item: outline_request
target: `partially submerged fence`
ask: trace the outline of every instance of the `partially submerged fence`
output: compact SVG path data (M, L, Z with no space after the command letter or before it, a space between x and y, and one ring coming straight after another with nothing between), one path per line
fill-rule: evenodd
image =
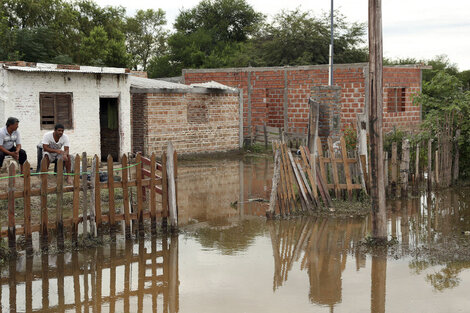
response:
M137 154L134 163L130 163L126 155L122 155L120 168L114 168L112 156L108 156L106 171L101 172L99 158L95 154L91 167L91 171L87 171L88 167L86 154L74 156L73 173L63 173L63 160L58 160L57 173L48 172L46 160L42 160L40 173L31 173L29 162L24 163L24 174L16 175L16 167L13 162L9 168L9 176L1 179L8 179L8 192L0 194L0 200L8 200L7 230L1 225L0 237L8 237L8 244L11 252L16 253L18 235L24 235L26 252L33 253L32 234L38 231L41 249L47 250L49 243L49 232L55 231L58 248L64 248L64 229L70 228L72 243L77 244L80 223L82 227L82 232L86 237L89 228L91 235L101 236L107 228L111 235L115 235L117 222L123 221L125 225L125 234L128 239L131 235L131 222L136 223L140 234L144 233L144 220L149 218L151 231L155 234L157 216L162 218L162 227L166 227L168 217L172 228L177 228L176 178L177 174L176 153L171 144L163 154L161 164L156 161L154 152L149 159ZM68 193L72 193L72 203L71 218L64 218L64 195ZM115 192L119 189L122 193L122 207L116 207ZM38 175L41 183L39 188L32 188L31 177ZM102 191L107 192L107 213L103 209ZM22 190L16 190L15 180L19 178L23 181ZM34 197L40 197L39 207L31 205ZM50 195L55 195L55 209L50 206ZM55 175L56 179L52 187L47 179L51 175ZM70 176L73 180L70 186L64 186L64 177L68 180ZM22 199L23 208L17 208L15 200ZM52 223L49 218L50 211L55 211L55 219ZM157 212L157 194L162 207ZM148 202L145 197L147 188L150 195ZM17 216L23 214L23 220L17 221ZM36 213L37 219L32 218L32 213ZM107 182L100 179L107 176ZM120 176L114 175L120 172Z
M370 171L370 161L367 156L368 147L366 138L357 140L362 142L363 147L347 150L345 136L341 136L339 141L333 143L331 136L327 140L327 144L323 145L318 136L316 140L316 153L312 154L307 147L301 146L297 149L290 149L286 142L273 141L272 145L275 152L275 160L272 191L270 205L267 215L271 216L275 214L276 204L279 209L279 215L286 215L296 211L307 211L316 209L322 206L330 208L332 204L331 196L351 200L356 195L369 193L372 179ZM401 143L393 142L391 148L391 153L386 152L384 160L384 174L386 191L395 197L399 188L402 197L408 196L410 190L415 194L419 191L419 187L426 176L428 191L433 187L448 187L458 179L459 150L457 142L460 134L458 129L453 137L451 132L442 132L436 140L420 141L410 146L410 139L403 139ZM297 152L293 154L291 150Z

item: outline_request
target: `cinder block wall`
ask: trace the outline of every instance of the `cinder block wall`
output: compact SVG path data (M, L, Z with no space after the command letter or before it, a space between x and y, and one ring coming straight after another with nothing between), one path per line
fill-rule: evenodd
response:
M146 156L154 152L160 155L167 145L171 141L179 154L221 152L239 149L239 101L238 94L230 93L149 93L132 94L133 152L142 151Z
M324 65L315 66L284 67L184 70L183 74L185 84L199 83L213 80L228 86L239 88L243 88L243 97L244 109L243 114L244 136L248 134L250 126L263 125L264 121L268 126L281 127L287 126L288 132L306 134L308 122L308 101L313 86L326 86L328 82L328 67ZM417 66L395 66L384 68L384 132L390 131L395 126L401 128L408 129L417 127L421 120L421 108L412 104L411 96L421 90L421 69ZM356 124L356 115L363 113L366 101L368 64L338 64L334 70L335 85L341 88L341 124L342 130ZM400 112L389 112L388 106L391 102L390 88L400 88L405 88L404 110Z

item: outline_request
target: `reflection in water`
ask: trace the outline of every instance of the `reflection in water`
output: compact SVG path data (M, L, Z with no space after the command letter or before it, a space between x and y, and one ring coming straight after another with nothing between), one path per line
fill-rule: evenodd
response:
M44 255L21 259L17 262L10 262L8 273L1 278L1 302L2 312L166 312L175 313L179 311L178 238L176 234L170 238L164 237L158 240L154 237L147 241L142 240L135 244L128 241L115 243L106 248L89 249L84 253L73 252L51 256Z
M366 235L365 222L361 219L344 219L307 217L296 220L271 221L268 225L272 243L275 267L273 289L279 288L288 278L288 273L292 268L294 262L300 262L301 269L307 271L310 284L309 298L312 302L323 305L333 306L341 301L341 274L345 267L348 254L358 252L355 248L356 244ZM356 268L364 267L365 256L356 254Z
M177 312L181 311L234 312L286 312L288 307L293 312L327 311L358 312L404 312L412 300L415 311L457 311L469 306L461 293L467 295L470 260L469 237L461 233L470 229L470 189L441 191L420 197L388 201L387 225L390 237L396 237L399 243L385 251L369 251L358 243L371 232L371 218L300 217L266 222L263 217L268 204L252 199L269 199L272 170L271 159L243 160L181 162L179 169L179 216L185 233L178 249L178 237L143 240L136 243L121 241L108 247L54 256L40 255L10 263L2 272L0 302L3 312L51 312ZM274 259L274 272L270 270ZM229 301L234 307L227 308ZM245 304L244 310L237 310Z

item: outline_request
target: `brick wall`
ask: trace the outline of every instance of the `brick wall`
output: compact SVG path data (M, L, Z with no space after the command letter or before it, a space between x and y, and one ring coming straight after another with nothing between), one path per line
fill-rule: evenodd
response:
M341 118L341 89L337 86L316 86L312 88L312 92L311 94L313 99L320 104L318 133L319 137L323 139L331 136L334 141L339 140L340 133L342 129Z
M244 103L243 114L244 135L248 134L249 126L263 125L264 121L269 126L284 126L284 98L287 99L287 124L289 132L306 134L308 122L308 99L311 94L312 87L328 85L328 67L323 65L315 66L257 68L214 69L202 70L183 70L185 84L200 83L212 80L232 87L243 88ZM384 110L384 132L390 131L394 126L407 129L417 127L420 122L420 107L412 105L411 98L412 94L419 92L421 87L421 71L419 67L406 66L384 67L384 90L391 87L398 87L405 88L405 98L403 111L397 112L388 112L386 104ZM334 73L335 85L341 88L341 129L356 125L356 115L364 112L367 84L368 64L342 64L336 66ZM384 102L388 103L388 93L384 92ZM251 109L251 121L249 119Z
M238 149L239 145L239 103L238 94L222 93L156 93L138 94L134 93L132 97L133 151L143 151L147 156L153 152L160 154L165 149L168 142L172 142L179 154L215 152L228 151Z

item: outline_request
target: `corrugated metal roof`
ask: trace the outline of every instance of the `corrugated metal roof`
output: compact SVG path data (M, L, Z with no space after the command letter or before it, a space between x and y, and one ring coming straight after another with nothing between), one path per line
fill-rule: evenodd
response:
M124 68L97 67L81 66L79 70L67 69L59 69L55 67L51 66L43 66L47 64L41 64L41 66L31 67L13 66L3 65L3 68L10 71L31 72L48 72L71 73L79 73L100 74L128 74Z
M134 76L129 76L130 83L132 88L145 89L191 89L192 87L187 85L160 80L155 79L151 79Z
M215 89L232 91L236 92L238 90L235 88L233 88L222 84L214 81L209 81L211 82L201 83L195 83L190 85L190 86L204 88L211 89Z

